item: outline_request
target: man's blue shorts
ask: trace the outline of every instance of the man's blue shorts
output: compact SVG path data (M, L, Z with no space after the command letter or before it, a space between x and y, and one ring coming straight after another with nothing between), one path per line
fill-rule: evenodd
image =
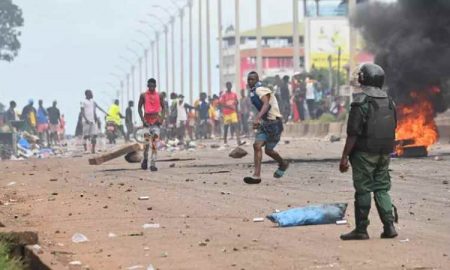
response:
M265 148L269 150L273 150L279 142L280 140L281 134L283 130L282 123L279 123L279 125L274 126L273 125L271 130L270 131L274 134L270 135L267 129L266 128L265 129L263 124L259 127L255 135L255 142L265 142Z

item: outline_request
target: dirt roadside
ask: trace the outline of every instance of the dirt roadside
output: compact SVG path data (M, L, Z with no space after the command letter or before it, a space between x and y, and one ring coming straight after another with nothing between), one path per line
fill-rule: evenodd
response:
M349 231L353 222L353 192L350 174L338 174L337 165L342 144L310 139L300 139L279 146L279 151L286 157L295 159L285 177L279 181L271 178L276 164L264 164L263 169L263 183L257 186L246 186L241 179L251 172L252 152L250 145L244 148L251 154L239 161L228 158L228 150L207 149L190 152L161 153L159 158L196 158L192 161L159 163L159 173L138 170L139 165L127 163L121 158L99 166L88 166L87 157L18 161L0 161L0 220L7 228L35 230L39 232L40 245L62 269L125 269L140 265L145 270L150 263L157 269L450 269L450 172L450 145L434 145L431 157L420 159L396 159L392 161L393 190L392 197L399 210L399 238L392 240L380 240L381 226L374 206L371 212L370 241L344 242L339 239L339 234ZM342 226L331 225L285 228L277 228L268 221L256 223L251 220L256 217L264 217L275 210L324 202L349 202L347 213L350 224ZM79 232L88 237L88 242L76 244L71 241L72 234ZM145 223L160 223L160 228L142 228ZM69 266L70 261L81 261L82 267ZM137 200L141 196L148 196L150 200Z

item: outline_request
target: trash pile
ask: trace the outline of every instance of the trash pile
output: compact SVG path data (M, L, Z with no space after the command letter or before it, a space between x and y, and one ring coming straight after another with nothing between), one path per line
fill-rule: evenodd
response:
M23 132L19 134L13 134L12 136L17 135L12 142L17 141L16 145L8 144L0 144L1 156L1 160L23 160L33 158L48 158L52 156L61 156L64 152L64 148L59 146L46 147L41 145L39 137L31 134L27 132Z

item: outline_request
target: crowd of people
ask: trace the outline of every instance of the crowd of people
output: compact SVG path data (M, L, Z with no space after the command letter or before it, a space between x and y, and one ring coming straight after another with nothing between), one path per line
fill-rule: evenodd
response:
M233 89L232 82L227 82L224 89L217 94L210 96L203 92L199 96L192 104L188 104L182 94L158 92L160 101L163 105L161 131L160 137L165 140L177 140L180 145L199 139L209 139L222 138L224 144L228 146L228 140L236 138L237 146L246 143L240 140L253 134L253 130L250 123L255 116L255 109L251 103L248 89L241 89L239 95ZM320 119L327 114L326 121L339 120L344 120L346 113L346 98L331 95L332 91L323 87L321 82L309 76L296 75L291 78L287 76L281 77L277 75L271 80L260 81L273 92L278 102L284 123ZM97 133L101 130L101 121L93 108L98 109L104 113L105 127L110 123L115 125L119 134L123 136L126 141L130 140L139 120L134 115L134 101L129 101L124 116L121 112L119 100L115 100L108 110L103 110L93 100L92 90L89 92L90 98L83 102L79 115L76 135L80 136L84 134ZM83 126L83 120L92 123L90 127ZM91 112L86 114L87 109Z
M4 123L5 123L15 130L25 131L32 135L37 135L42 145L52 146L53 145L58 145L65 138L65 127L66 123L64 118L64 114L62 114L57 106L57 101L53 101L52 106L45 108L43 100L39 100L37 109L35 108L33 99L29 99L27 105L23 107L22 112L18 111L16 101L10 101L9 107L4 114Z

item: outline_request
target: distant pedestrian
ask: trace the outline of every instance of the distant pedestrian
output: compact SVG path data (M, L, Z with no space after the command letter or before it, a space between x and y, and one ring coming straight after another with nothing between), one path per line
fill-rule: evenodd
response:
M59 135L58 135L60 128L60 124L61 116L60 111L57 107L57 101L53 101L53 102L52 106L47 109L49 120L49 132L50 134L49 138L50 144L54 144L55 145L59 143Z
M242 131L245 136L249 136L250 135L249 128L249 120L251 109L251 101L248 95L245 94L246 90L245 89L241 89L241 98L239 102L241 121Z
M96 112L96 109L98 109L107 115L106 111L101 108L97 104L93 99L93 92L90 90L85 90L85 101L82 102L81 113L83 121L83 137L84 141L83 144L85 152L88 152L87 144L90 140L91 146L91 154L95 154L96 150L96 146L98 133L98 127L97 123L99 122Z
M37 121L36 116L37 113L35 108L33 106L34 102L33 99L29 99L28 103L23 109L21 114L21 118L25 123L25 131L30 132L28 133L35 134L36 132L36 125Z
M224 126L224 144L227 145L228 143L227 139L229 127L233 126L236 132L237 142L238 146L241 144L240 137L239 125L238 110L238 99L236 93L232 91L232 83L227 81L226 86L226 91L221 95L220 100L220 105L222 110Z
M15 101L10 101L10 105L6 112L5 113L5 118L4 116L5 123L7 123L8 125L9 122L18 120L17 112L16 111L16 107L17 105Z
M130 139L130 134L131 136L134 132L133 115L133 111L134 103L133 101L129 101L128 104L128 106L125 113L125 123L127 131L126 136L126 140L129 141Z

